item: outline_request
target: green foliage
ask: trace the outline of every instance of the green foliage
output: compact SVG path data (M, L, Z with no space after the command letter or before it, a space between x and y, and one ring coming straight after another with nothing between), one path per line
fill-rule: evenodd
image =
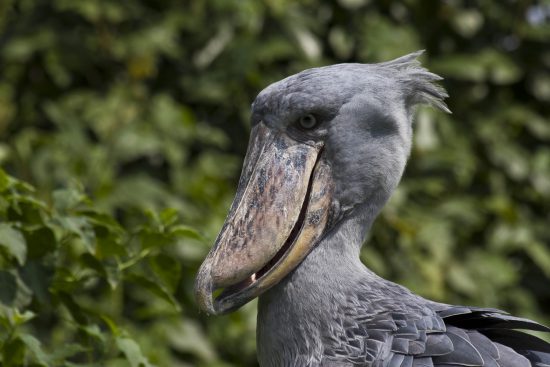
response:
M103 0L7 0L0 2L0 164L4 169L0 175L0 346L2 365L215 366L255 366L254 304L226 317L208 318L197 313L192 294L194 274L221 226L233 193L247 141L249 106L255 95L269 83L305 68L339 62L376 62L425 48L424 65L443 76L453 116L420 108L415 128L416 140L404 180L375 225L362 255L366 263L381 275L405 285L427 297L451 303L493 306L548 322L550 264L550 100L549 7L545 2L481 1L473 5L467 1L282 0L107 1Z
M182 304L175 296L185 292L180 281L181 275L190 265L189 257L178 253L176 248L203 240L198 233L190 228L179 224L176 211L168 208L159 213L147 212L142 223L127 231L112 217L97 210L80 190L75 188L57 190L52 194L53 202L49 204L35 197L34 188L0 171L0 203L0 245L0 265L0 361L5 367L25 365L53 366L69 364L73 366L95 365L120 366L126 360L132 367L151 366L156 362L168 363L161 355L146 357L136 339L175 322L181 322ZM215 354L208 343L198 354L205 360L215 360ZM156 339L168 347L172 345L165 336Z

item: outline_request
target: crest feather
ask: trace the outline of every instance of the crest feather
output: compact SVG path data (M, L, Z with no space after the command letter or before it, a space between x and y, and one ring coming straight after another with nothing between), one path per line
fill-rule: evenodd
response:
M444 79L436 74L430 72L420 64L417 58L424 53L424 49L409 54L390 61L379 64L381 66L397 72L395 77L403 86L405 93L408 97L407 102L410 107L419 104L427 104L451 114L451 112L443 100L449 96L443 87L434 82Z

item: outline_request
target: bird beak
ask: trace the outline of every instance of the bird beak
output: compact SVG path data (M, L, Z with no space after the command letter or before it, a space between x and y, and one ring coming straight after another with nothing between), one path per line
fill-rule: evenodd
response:
M200 268L196 279L195 294L200 308L210 314L221 314L235 310L276 284L303 260L325 232L331 217L330 209L333 189L329 167L323 158L323 144L314 142L302 143L291 139L284 133L270 129L261 121L253 127L237 193L223 227L213 247ZM213 292L220 293L215 299Z

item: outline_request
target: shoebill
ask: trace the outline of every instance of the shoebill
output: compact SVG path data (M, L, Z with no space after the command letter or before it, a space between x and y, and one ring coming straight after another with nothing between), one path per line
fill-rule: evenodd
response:
M235 199L215 244L199 270L196 281L196 296L200 307L209 314L221 314L233 311L254 298L259 297L257 334L258 356L261 367L302 366L340 366L417 367L470 366L505 367L550 366L550 344L521 330L550 331L547 327L530 320L512 316L500 310L443 304L425 299L396 284L379 277L361 263L359 253L369 228L400 180L411 149L413 128L412 122L415 105L424 103L449 112L443 100L448 95L435 82L442 79L419 65L418 52L391 61L377 64L340 64L306 70L270 85L258 95L252 106L250 140Z

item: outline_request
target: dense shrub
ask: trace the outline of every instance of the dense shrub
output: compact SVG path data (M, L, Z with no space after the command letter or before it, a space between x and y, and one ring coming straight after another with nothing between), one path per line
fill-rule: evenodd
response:
M376 223L362 255L366 263L379 274L405 285L422 295L446 302L497 307L542 321L549 322L550 286L550 87L550 7L536 1L466 1L270 0L116 1L99 0L5 0L0 3L0 164L4 170L0 175L0 360L2 365L193 366L254 366L255 362L254 326L255 308L253 304L230 316L210 318L198 314L192 298L193 275L222 223L234 189L247 140L249 106L256 94L271 82L308 67L339 62L376 62L426 48L423 64L444 77L453 116L447 116L428 109L419 110L413 154L401 186Z
M81 365L75 362L99 362L115 366L118 358L122 356L133 366L150 366L149 358L153 361L162 361L164 349L145 357L136 339L143 336L146 331L150 338L162 330L162 336L156 340L170 345L169 338L178 338L179 329L193 326L182 326L182 307L176 296L184 303L187 296L178 291L180 278L193 264L186 255L178 252L178 247L185 246L187 242L200 240L200 236L193 230L177 223L177 213L173 209L145 213L143 223L130 230L124 229L116 220L94 208L84 194L76 189L61 189L52 193L53 202L49 204L35 197L32 187L7 175L0 170L0 262L0 331L1 360L3 366L38 365L46 366L63 365Z

